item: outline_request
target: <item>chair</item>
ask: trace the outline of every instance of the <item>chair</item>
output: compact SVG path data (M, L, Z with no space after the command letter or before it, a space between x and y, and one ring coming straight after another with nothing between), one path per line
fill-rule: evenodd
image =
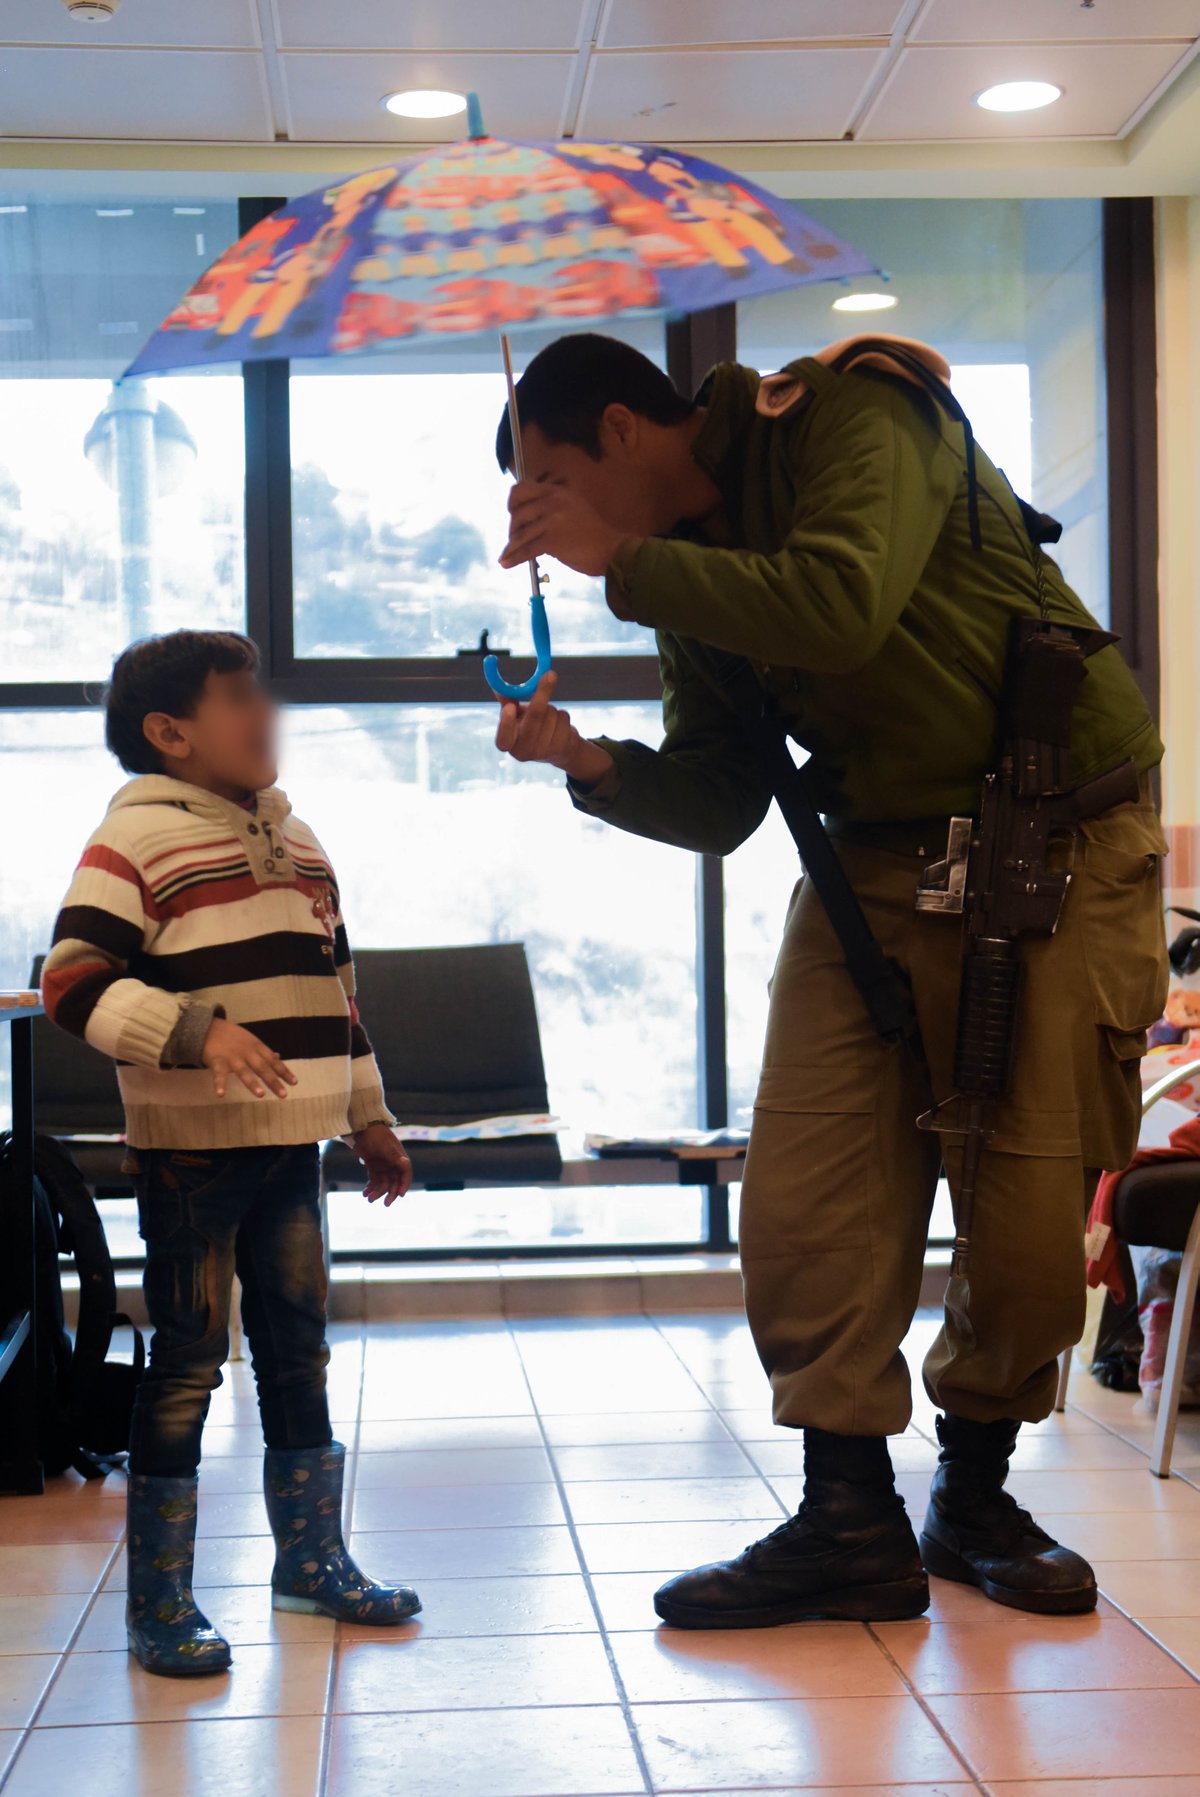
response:
M389 1107L404 1124L448 1125L494 1116L547 1112L549 1103L534 996L525 950L521 943L463 947L356 951L355 964L361 1010L378 1059ZM556 1136L524 1134L489 1140L407 1143L416 1183L428 1189L457 1190L468 1184L538 1184L559 1179L563 1166ZM361 1185L362 1168L350 1150L337 1141L327 1148L324 1165L327 1188Z
M1188 1343L1200 1275L1200 1161L1177 1161L1130 1169L1121 1179L1114 1196L1113 1227L1117 1237L1129 1244L1183 1253L1149 1466L1154 1475L1165 1479L1169 1473ZM1144 1093L1142 1117L1170 1092L1200 1072L1200 1058L1168 1072ZM1070 1349L1062 1358L1056 1409L1064 1409L1072 1355Z
M113 1062L89 1044L60 1030L43 1015L33 1019L35 1075L35 1127L39 1132L57 1137L69 1148L95 1197L129 1197L133 1191L131 1179L120 1170L125 1157L124 1116ZM39 986L44 955L34 960L30 984Z

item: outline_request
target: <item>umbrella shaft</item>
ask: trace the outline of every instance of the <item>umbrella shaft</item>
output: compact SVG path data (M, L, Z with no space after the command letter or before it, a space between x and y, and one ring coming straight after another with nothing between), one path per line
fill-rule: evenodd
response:
M506 333L501 333L500 341L508 396L508 410L514 457L514 469L518 482L524 481L526 476L522 438L509 339ZM528 565L532 583L531 592L535 597L541 594L541 576L536 558L530 558Z

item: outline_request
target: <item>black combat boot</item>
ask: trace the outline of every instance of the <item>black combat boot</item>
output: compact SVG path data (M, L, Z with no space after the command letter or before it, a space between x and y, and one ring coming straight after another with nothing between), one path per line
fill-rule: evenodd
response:
M1020 1423L1008 1418L986 1425L948 1414L937 1418L937 1434L941 1449L921 1539L925 1568L933 1575L979 1587L990 1599L1014 1608L1045 1614L1068 1614L1093 1610L1098 1599L1094 1572L1082 1556L1054 1541L1003 1488Z
M928 1608L929 1591L916 1540L898 1494L885 1438L840 1436L809 1428L805 1433L805 1498L796 1515L729 1562L708 1565L670 1580L655 1594L655 1612L669 1625L702 1629L763 1627L809 1620L893 1620L917 1617Z

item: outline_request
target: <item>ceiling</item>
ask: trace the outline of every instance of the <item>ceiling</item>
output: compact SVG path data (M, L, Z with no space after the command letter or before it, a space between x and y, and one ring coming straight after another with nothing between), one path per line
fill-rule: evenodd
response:
M0 10L0 139L384 145L460 134L461 120L415 127L381 110L384 93L416 85L479 90L490 130L500 135L645 137L683 143L939 143L1123 140L1200 48L1200 0L753 0L342 0L123 0L118 17L105 27L76 23L59 0L4 0ZM1065 90L1063 100L1043 113L1019 116L989 115L971 101L990 82L1029 77L1050 79Z

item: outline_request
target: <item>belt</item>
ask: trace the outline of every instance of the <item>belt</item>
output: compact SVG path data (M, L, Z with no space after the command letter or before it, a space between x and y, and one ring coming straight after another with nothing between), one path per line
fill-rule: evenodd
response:
M832 840L917 859L929 859L943 851L949 827L949 815L931 818L883 823L857 822L826 818L826 829Z
M915 859L928 859L942 852L947 838L949 816L890 822L860 822L829 817L825 819L827 832L833 840ZM1153 803L1151 772L1144 772L1137 776L1137 802L1144 804ZM1102 792L1102 783L1124 770L1114 769L1077 789L1082 796L1088 794L1094 783ZM1085 801L1079 815L1082 819L1100 814L1100 809L1089 807ZM1132 788L1115 797L1115 804L1133 802Z

